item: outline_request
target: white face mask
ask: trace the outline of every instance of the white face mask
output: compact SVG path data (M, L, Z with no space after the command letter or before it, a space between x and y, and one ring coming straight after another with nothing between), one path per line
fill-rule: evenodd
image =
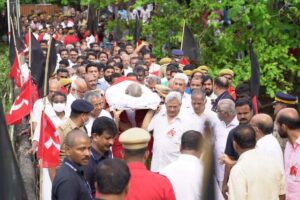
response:
M66 104L64 103L53 103L53 107L54 111L59 112L61 112L65 111Z

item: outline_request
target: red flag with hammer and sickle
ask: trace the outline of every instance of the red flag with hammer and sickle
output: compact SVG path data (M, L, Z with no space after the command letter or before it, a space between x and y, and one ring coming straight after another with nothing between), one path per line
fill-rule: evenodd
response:
M51 168L56 167L59 165L60 161L59 157L60 147L60 143L59 134L56 130L56 128L50 119L46 114L43 110L41 117L41 122L40 137L38 147L38 158L42 160L41 168Z
M22 88L19 96L17 97L10 110L6 115L6 119L7 125L15 124L19 124L21 122L22 118L28 115L32 109L32 105L31 88L31 80L29 77L29 80L24 84Z

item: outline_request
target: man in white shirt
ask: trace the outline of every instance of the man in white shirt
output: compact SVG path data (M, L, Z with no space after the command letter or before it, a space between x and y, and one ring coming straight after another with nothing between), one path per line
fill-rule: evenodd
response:
M66 109L69 114L71 111L71 104L77 99L83 99L84 96L87 90L87 85L84 79L77 77L73 82L72 80L71 86L71 90L69 94L67 96L67 100Z
M186 200L184 199L193 200L198 200L202 198L200 194L202 190L203 169L203 165L199 158L200 156L200 152L202 141L202 136L199 132L195 131L188 131L182 134L180 151L181 153L178 159L165 167L159 172L168 178L172 184L175 194L177 200Z
M85 125L88 135L91 136L91 131L93 123L96 118L104 116L112 119L112 117L110 113L102 108L104 103L103 101L103 97L101 97L101 95L93 91L90 91L86 93L84 99L85 100L91 103L94 107L94 108L91 112L89 117L89 121Z
M176 73L176 74L173 79L173 89L176 91L180 92L180 93L182 97L182 108L185 109L190 109L192 107L191 104L191 96L189 94L185 93L185 90L188 83L188 78L185 74L181 73Z
M149 71L149 75L150 74L157 76L158 76L160 68L160 65L157 64L152 61L152 57L150 53L146 53L145 55L144 53L143 59Z
M254 129L256 133L256 141L257 139L256 147L260 152L272 157L278 161L282 167L283 168L284 161L283 160L283 154L280 146L279 143L276 138L272 135L273 129L273 121L271 117L269 115L265 114L258 114L254 115L250 122L250 124Z
M177 159L180 154L180 149L181 137L184 132L188 130L187 125L187 118L180 113L181 107L181 96L179 92L173 91L167 95L165 100L166 104L166 109L163 109L153 117L148 126L148 131L153 131L153 136L154 140L153 145L153 155L151 165L151 171L158 172L166 166Z
M220 121L219 122L216 127L215 132L215 147L214 145L215 151L215 175L219 186L222 191L223 180L224 176L224 165L220 163L219 159L224 153L229 132L234 128L239 125L239 121L237 119L235 109L235 104L232 100L228 99L224 99L219 101L217 109L217 115Z
M256 149L254 149L256 144L256 137L254 129L249 125L240 125L234 129L233 136L233 144L235 151L239 154L239 158L237 162L231 170L228 184L229 190L228 200L239 200L266 199L270 200L285 199L285 176L284 171L282 167L273 157L263 154Z
M55 92L60 91L60 84L56 79L52 79L48 81L49 85L49 92L47 96L43 98L38 99L34 104L33 108L32 117L31 119L33 124L33 131L34 131L38 123L40 122L41 116L43 109L44 109L46 114L51 115L55 113L51 104L51 100L52 96ZM43 108L45 107L45 109Z
M208 122L212 131L213 135L215 131L215 128L219 120L218 119L216 113L210 110L205 108L206 102L207 101L206 97L204 93L201 89L193 89L191 97L191 101L192 109L187 109L185 112L187 118L189 118L189 124L190 130L194 130L199 132L202 134L204 133L205 123L206 122Z

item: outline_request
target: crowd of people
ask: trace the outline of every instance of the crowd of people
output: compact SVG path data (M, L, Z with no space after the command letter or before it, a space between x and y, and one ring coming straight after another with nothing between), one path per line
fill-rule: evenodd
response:
M197 200L202 198L204 185L203 179L207 167L202 160L207 152L207 137L212 140L211 147L214 153L213 160L214 165L213 178L216 199L240 200L245 199L278 199L297 200L300 196L300 119L297 110L297 97L277 91L273 104L275 121L270 115L256 112L253 106L249 83L241 83L234 88L233 84L234 72L230 69L223 69L215 76L210 76L210 66L183 65L184 52L175 48L168 57L158 59L151 51L151 45L145 41L138 45L128 42L106 43L106 37L96 39L87 26L86 15L75 11L66 16L58 14L50 16L43 14L35 14L22 18L25 44L28 40L28 28L31 28L46 55L47 43L51 36L57 41L58 58L56 69L48 82L49 93L35 102L31 119L33 126L32 148L26 153L30 154L36 152L41 131L41 116L43 110L55 125L60 138L60 153L61 163L58 168L43 168L43 181L41 187L43 199L83 199L156 199L178 199ZM25 53L25 61L21 68L24 82L28 77L28 60Z

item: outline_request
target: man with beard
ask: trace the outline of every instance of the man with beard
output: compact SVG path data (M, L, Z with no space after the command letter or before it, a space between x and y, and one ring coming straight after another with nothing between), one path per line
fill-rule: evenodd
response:
M97 89L97 79L94 75L90 74L86 74L85 77L85 81L87 85L87 89L88 91L92 91Z
M114 67L112 66L106 66L104 69L104 76L103 78L99 80L99 84L98 84L97 88L100 89L105 92L107 88L111 85L112 80L111 76L114 72Z
M90 141L87 135L80 130L76 129L70 132L66 137L64 142L65 146L66 157L63 162L61 166L58 170L53 182L52 193L52 199L55 200L78 199L79 200L92 200L93 198L90 187L86 180L84 176L83 166L85 166L88 164L90 156Z
M213 90L213 80L211 76L204 76L202 79L202 87L206 94L207 98L210 98L212 103L214 102L217 97L214 93Z
M230 171L233 165L235 164L239 157L233 146L233 134L235 129L232 129L229 133L227 139L225 150L225 155L221 158L225 163L225 169L223 183L222 192L225 199L227 199L228 185L227 185L229 178ZM253 116L253 110L251 101L246 99L238 99L235 104L236 113L239 124L245 125L250 123L250 121ZM225 161L224 160L229 157L231 159L232 163L230 164Z
M78 50L76 48L72 48L71 50L70 48L69 55L70 61L69 59L70 67L71 67L75 65L78 57Z
M92 138L91 156L89 160L88 164L85 168L85 176L91 188L93 197L95 197L96 188L95 188L97 168L101 162L105 159L112 158L112 153L110 149L114 141L114 139L118 131L115 122L111 119L107 117L98 117L100 118L96 118L93 124L91 133L92 131L91 140Z
M67 111L71 111L71 104L77 99L82 99L84 97L85 93L87 90L87 85L84 79L77 77L73 82L72 80L71 86L71 90L69 94L67 96L67 102L66 107Z
M300 193L300 121L299 114L296 109L292 108L284 108L278 112L276 119L276 124L278 128L278 132L280 136L284 138L288 138L288 142L286 144L284 155L284 160L286 179L286 200L295 200L299 199Z

